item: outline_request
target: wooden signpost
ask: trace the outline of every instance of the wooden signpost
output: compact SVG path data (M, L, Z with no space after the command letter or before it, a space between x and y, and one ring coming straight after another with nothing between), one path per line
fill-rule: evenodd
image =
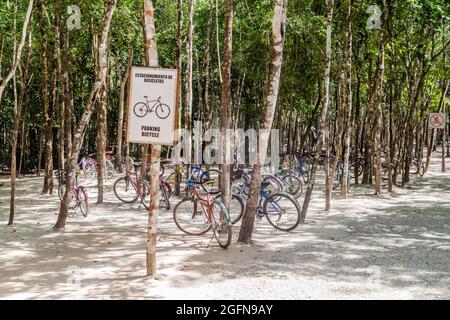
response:
M145 68L135 67L131 69L130 80L127 119L127 142L146 144L151 144L150 171L150 203L148 221L146 254L147 276L156 276L156 257L157 225L159 210L159 177L161 145L172 145L176 139L175 135L176 123L178 115L177 101L178 81L178 71L169 69L159 69L153 2L152 0L144 0L144 4Z

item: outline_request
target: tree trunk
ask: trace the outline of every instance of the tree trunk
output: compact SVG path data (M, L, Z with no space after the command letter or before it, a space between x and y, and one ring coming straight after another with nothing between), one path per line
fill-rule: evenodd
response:
M344 126L344 154L343 158L344 166L343 170L342 193L342 199L348 199L349 183L349 163L351 151L352 121L352 106L353 102L352 81L352 52L353 48L352 43L352 0L348 0L348 8L347 19L348 29L346 34L345 61L345 85L344 87L346 91L345 115Z
M31 26L30 19L31 21L31 15L26 23L27 27L24 31L28 32L28 47L27 60L25 63L25 67L21 75L20 91L17 95L15 72L13 73L14 81L14 122L11 143L11 174L10 179L11 183L10 200L10 214L8 224L13 226L15 214L15 200L16 188L17 166L17 161L16 157L17 151L17 146L22 109L25 92L27 78L28 74L29 64L31 56L32 36L29 26ZM24 44L19 44L19 46L16 50L16 40L14 43L15 53L14 58L15 60L13 64L16 65L17 61L20 57L18 51L23 49ZM16 16L15 14L14 29L16 31ZM0 103L1 101L1 94L0 95ZM22 150L23 148L23 142L22 144ZM31 11L29 6L29 11ZM25 38L26 40L26 33ZM1 87L0 92L1 93Z
M185 119L185 128L187 136L190 136L192 132L192 119L193 97L193 47L194 25L194 10L195 0L189 0L189 19L187 40L186 47L187 54L186 87ZM186 144L185 156L186 162L186 181L189 180L190 174L190 166L192 162L192 139L187 139ZM185 192L188 192L187 187Z
M264 107L263 122L260 133L260 140L257 158L257 162L254 166L250 186L250 197L247 203L245 210L238 241L245 243L250 243L252 236L257 206L260 193L261 179L262 181L261 169L265 162L267 154L270 133L276 109L278 99L282 66L286 29L287 0L276 0L272 21L272 41L273 49L268 81L268 85L266 91Z
M148 222L147 245L146 255L147 265L147 276L155 276L157 268L156 263L157 224L158 223L159 205L159 175L160 165L161 145L153 145L151 149L150 183L150 195L151 199L150 204ZM147 50L145 56L145 62L148 67L159 67L154 16L153 0L144 0L145 24L144 34L145 34Z
M377 104L376 115L375 140L375 151L376 155L375 168L375 191L376 195L381 196L382 194L382 182L381 178L382 162L381 164L382 148L381 136L382 126L382 110L383 88L383 84L385 56L385 44L388 25L390 0L383 0L384 8L384 16L383 23L380 36L379 49L378 63L376 77L376 88L375 92Z
M330 98L330 78L331 70L332 48L332 28L333 16L334 0L326 0L327 6L327 19L326 42L325 71L324 80L325 78L325 89L324 102L320 119L318 131L319 139L314 162L311 169L311 175L309 185L306 192L301 214L301 223L305 222L306 217L311 199L312 194L315 184L316 175L318 164L320 157L320 152L324 144L323 137L327 137L329 134L328 125L328 121Z
M10 71L6 78L3 81L0 86L0 104L2 99L3 93L6 87L15 74L20 62L21 58L22 51L25 44L27 34L28 26L29 26L33 9L34 0L30 0L29 2L27 11L22 30L21 40L14 54L15 55L14 62Z
M230 210L231 191L230 180L230 159L229 159L231 147L231 142L227 133L227 130L231 129L232 123L231 80L232 54L233 22L233 0L227 0L226 22L225 29L225 48L224 57L223 76L221 100L222 104L221 121L222 149L222 174L220 183L222 192L221 197L222 201L227 209Z
M122 162L122 147L123 139L124 123L124 119L125 101L126 87L129 77L133 59L133 48L128 49L128 61L127 68L122 79L120 86L119 114L118 115L118 132L116 146L116 167L119 168Z
M67 161L67 167L68 173L66 179L66 191L64 195L57 221L53 229L56 231L64 229L66 222L69 206L71 191L74 179L74 174L77 166L77 162L81 146L83 142L83 135L91 117L99 92L104 85L106 80L107 70L107 42L112 16L116 7L116 0L110 0L105 9L104 24L101 36L100 44L98 48L99 64L99 71L95 82L92 89L84 112L78 122L72 142L70 148L70 156ZM68 59L67 41L64 41L66 35L60 37L65 44L66 42L64 50L65 58ZM71 118L72 114L71 109L66 103L66 118ZM63 81L68 80L68 70L64 70ZM65 127L66 131L69 137L71 135L70 128ZM67 29L63 27L62 30ZM65 64L68 63L66 59Z
M179 93L178 98L178 108L180 115L178 118L178 128L181 129L181 116L183 103L182 82L182 75L183 59L182 55L183 45L183 39L182 35L183 29L183 0L177 0L177 58L178 76L179 80L178 89ZM181 194L181 182L182 178L181 171L181 164L177 163L175 170L175 191L174 189L175 196L179 197Z
M98 163L97 180L97 187L98 191L97 204L102 204L104 200L104 184L106 176L106 152L107 130L107 89L105 84L101 90L100 97L97 107L97 159Z
M52 194L53 190L53 138L52 123L51 110L49 110L48 87L49 76L48 73L48 54L47 56L48 44L46 38L46 33L44 28L45 24L45 16L43 3L41 3L41 15L40 19L43 43L42 44L42 57L43 69L42 74L41 89L43 109L45 140L44 147L45 145L45 167L44 182L42 192L42 194Z

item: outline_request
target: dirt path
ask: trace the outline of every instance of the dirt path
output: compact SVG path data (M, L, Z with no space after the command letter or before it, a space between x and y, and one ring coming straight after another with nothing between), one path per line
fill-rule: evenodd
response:
M335 200L331 214L322 212L323 203L322 194L317 192L306 224L289 234L276 233L266 221L257 221L254 246L233 245L228 251L220 250L213 241L208 248L209 238L186 238L175 228L170 211L161 213L158 261L160 273L160 280L144 279L146 216L142 207L119 204L110 189L105 206L95 206L95 181L82 181L88 186L91 197L91 215L87 218L75 217L69 219L66 232L60 235L49 230L56 220L58 205L57 197L39 196L42 179L30 178L19 180L16 223L14 227L7 227L9 182L0 187L0 298L17 299L85 299L124 298L141 299L415 299L450 299L450 174L432 173L424 179L415 178L411 186L381 200L370 196L371 190L360 188L352 189L351 200ZM432 170L439 173L439 164L435 158Z

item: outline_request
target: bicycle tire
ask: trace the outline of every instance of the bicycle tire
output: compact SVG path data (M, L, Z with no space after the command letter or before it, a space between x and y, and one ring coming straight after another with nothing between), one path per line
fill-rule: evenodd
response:
M281 179L285 184L286 187L283 188L287 190L285 191L290 194L297 199L303 195L304 189L303 183L302 179L301 179L295 175L286 175L281 178ZM293 182L287 180L293 180L297 182L299 184L296 186L292 186Z
M301 216L301 211L300 206L296 200L292 196L284 192L279 193L271 195L265 199L263 206L263 212L269 222L272 226L278 230L286 232L292 231L294 229L299 225ZM283 198L287 202L284 206L288 205L292 205L292 210L293 222L288 224L289 225L285 227L281 226L279 222L282 215L286 214L286 209L281 207L280 202ZM269 213L268 206L271 205L277 213ZM276 221L275 216L278 216L278 221Z
M170 116L171 112L170 108L168 105L164 104L161 104L157 106L155 112L158 118L162 120L166 119Z
M107 179L110 179L114 177L115 173L115 169L114 165L111 160L106 160L105 163L105 168Z
M235 194L232 194L230 208L229 215L232 222L232 225L234 225L240 221L243 216L244 212L245 206L244 202L241 197ZM220 200L221 196L222 195L219 195L215 197L215 201L216 201Z
M141 202L146 210L149 210L150 206L150 186L148 182L144 179L139 179L138 182L140 185L139 189L140 191L139 198L140 196ZM148 196L148 200L147 198Z
M93 178L96 176L97 171L95 163L92 161L88 161L83 167L83 172L86 177Z
M264 189L265 192L270 195L271 194L282 192L283 192L284 187L282 181L274 176L270 175L263 175L262 183L270 184L265 188Z
M165 208L168 210L170 210L170 206L171 208L168 192L169 192L167 189L167 192L161 184L160 189L160 190L163 202L160 198L160 202L165 204Z
M120 178L116 180L113 186L113 189L114 193L119 200L124 203L129 204L135 203L138 200L139 196L136 190L135 182L130 178L126 176ZM123 186L125 187L125 191L127 194L129 189L134 197L130 200L121 196L118 195L121 194L118 189L122 187L121 184L123 181L125 182Z
M220 183L222 174L220 170L214 169L212 169L202 173L200 177L201 186L204 191L207 192L211 193L213 195L219 194L221 191ZM213 182L211 183L207 183L211 181ZM214 186L215 186L217 187L215 189ZM208 187L208 186L212 186L212 187Z
M136 104L135 105L133 108L133 113L134 113L136 117L140 118L144 118L148 113L148 108L147 104L143 103L144 102L140 102ZM142 107L144 108L138 109L138 106L140 107L144 106ZM145 112L142 112L142 110L145 110Z
M216 199L212 204L212 209L211 216L213 225L212 227L215 238L221 248L226 249L231 245L232 237L232 224L231 219L227 210L222 202ZM213 209L219 209L217 211Z
M186 198L182 200L175 206L173 214L173 218L176 225L181 231L188 235L193 236L201 236L207 233L212 227L208 222L204 214L201 203L193 198ZM198 230L194 230L193 223L194 219L198 219L194 222L198 225Z
M89 212L89 208L87 191L86 190L83 186L79 186L77 190L77 205L80 209L81 212L84 217L87 217ZM84 207L83 205L84 203Z

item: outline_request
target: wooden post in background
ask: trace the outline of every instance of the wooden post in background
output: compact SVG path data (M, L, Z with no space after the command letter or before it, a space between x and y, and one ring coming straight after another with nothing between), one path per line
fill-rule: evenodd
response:
M157 231L157 223L159 211L159 173L160 163L161 145L152 145L151 149L150 166L150 203L148 223L146 257L147 263L147 276L156 276L156 253ZM144 0L144 22L145 44L146 48L145 53L145 61L147 67L158 67L158 57L156 41L156 32L155 27L153 1L151 0Z

